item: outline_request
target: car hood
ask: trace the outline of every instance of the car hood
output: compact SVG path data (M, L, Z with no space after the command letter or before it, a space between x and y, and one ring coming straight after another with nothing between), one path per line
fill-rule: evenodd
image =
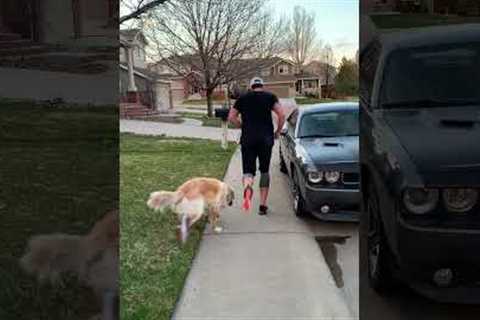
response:
M306 152L311 162L317 167L330 164L345 163L358 163L359 145L359 140L358 136L348 136L346 137L313 138L299 138L299 144Z
M421 173L426 182L433 184L452 183L464 184L473 182L469 180L471 176L463 178L458 173L471 173L475 171L480 172L480 149L478 145L480 138L480 109L476 107L453 107L449 108L435 108L416 111L409 110L385 112L384 119L395 135L415 165L417 172Z

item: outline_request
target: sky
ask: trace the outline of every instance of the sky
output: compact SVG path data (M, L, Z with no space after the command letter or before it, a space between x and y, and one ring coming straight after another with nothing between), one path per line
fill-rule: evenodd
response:
M332 46L337 63L345 56L352 59L354 58L359 45L359 0L270 0L269 5L277 15L291 17L295 6L299 5L305 8L308 12L315 13L316 39L321 40L323 44L328 43Z
M359 0L269 0L267 4L274 12L279 17L284 16L291 17L295 6L303 6L307 11L315 14L316 38L324 44L329 43L333 48L335 59L335 64L339 64L343 56L354 60L359 44ZM129 11L122 7L122 14Z

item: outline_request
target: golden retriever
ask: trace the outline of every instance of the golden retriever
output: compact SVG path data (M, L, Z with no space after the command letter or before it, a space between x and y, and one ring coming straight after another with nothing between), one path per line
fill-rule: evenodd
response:
M179 228L179 237L184 244L188 236L189 229L206 213L213 230L218 233L223 230L218 224L221 209L233 205L234 197L234 191L229 185L217 179L200 177L188 180L174 191L159 191L151 193L147 203L148 207L155 210L162 210L168 208L172 209L177 215L181 222Z
M54 284L60 280L62 275L68 272L75 274L82 283L92 288L103 308L101 319L107 320L118 319L118 282L119 272L118 268L119 258L119 214L117 210L113 210L97 221L89 233L85 235L74 235L57 233L44 235L38 235L30 238L26 252L20 260L20 266L28 273L36 276L40 282L47 281Z

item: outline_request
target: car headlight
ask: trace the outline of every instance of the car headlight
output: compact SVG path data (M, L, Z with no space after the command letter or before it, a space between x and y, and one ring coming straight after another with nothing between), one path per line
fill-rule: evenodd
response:
M322 181L323 179L323 172L321 171L313 171L308 173L308 180L312 183L318 183Z
M325 179L328 183L332 183L332 184L337 182L340 178L340 172L336 171L327 171L329 172L325 172Z
M403 202L407 210L415 214L425 214L433 210L437 205L439 198L439 191L436 189L414 188L409 188L404 191L403 198Z
M477 202L478 196L478 191L471 189L445 189L442 194L445 205L449 211L462 213L470 210L474 207Z

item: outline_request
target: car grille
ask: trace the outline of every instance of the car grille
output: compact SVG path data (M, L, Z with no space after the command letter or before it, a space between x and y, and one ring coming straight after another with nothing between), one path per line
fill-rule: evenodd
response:
M342 176L342 182L347 185L355 184L359 184L359 173L351 172L353 173L343 173Z

